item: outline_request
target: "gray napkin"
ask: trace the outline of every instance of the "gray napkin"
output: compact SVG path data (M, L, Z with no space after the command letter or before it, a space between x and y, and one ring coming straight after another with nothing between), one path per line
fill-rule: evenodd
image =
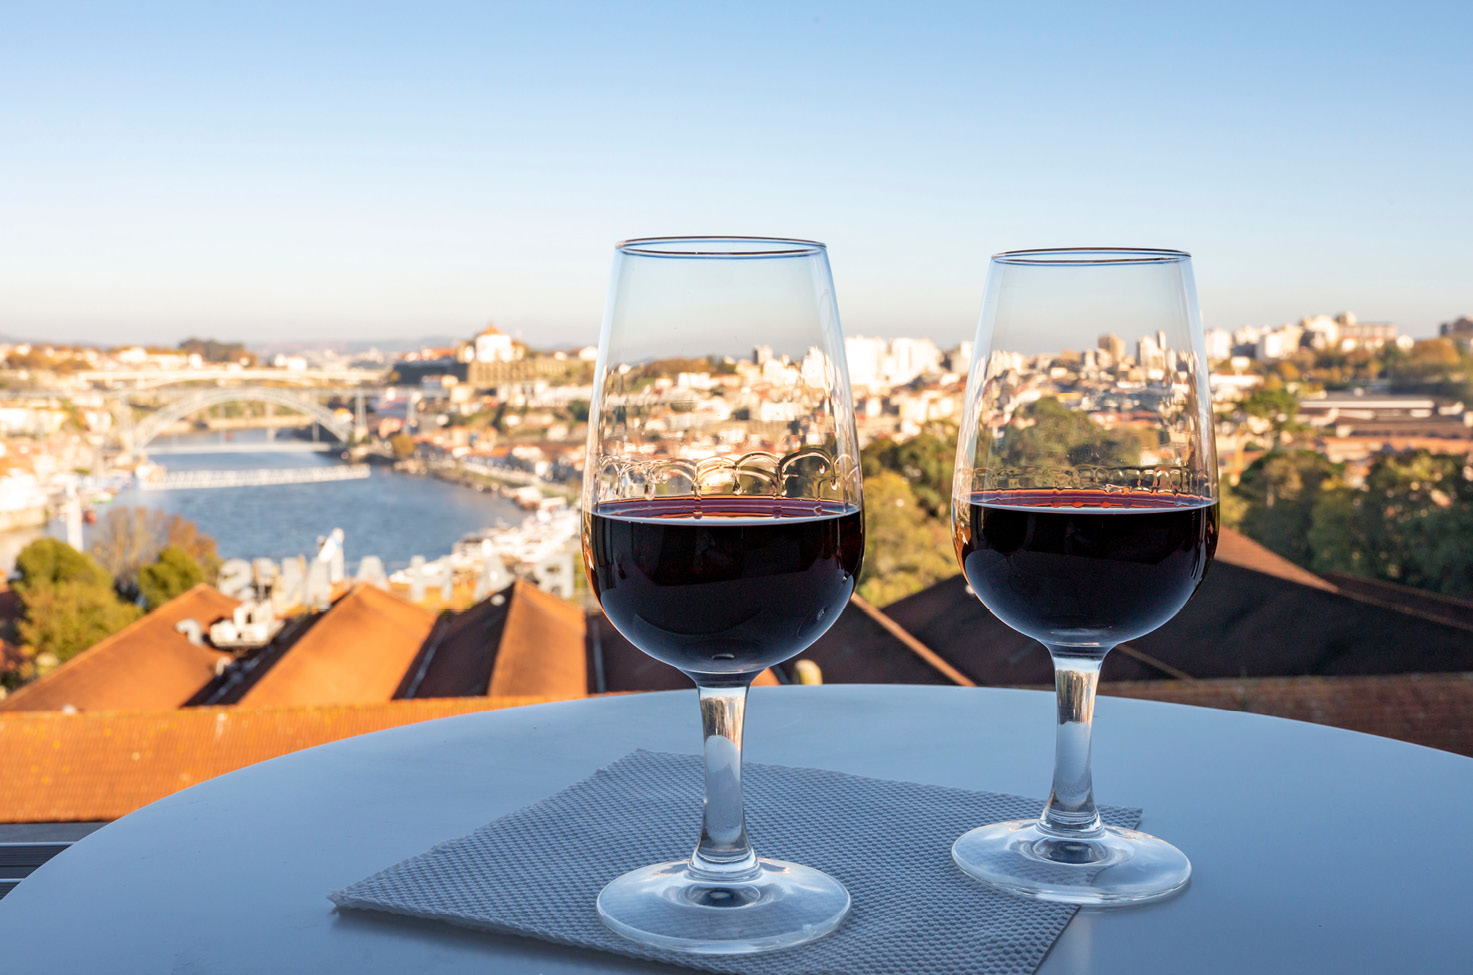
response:
M863 777L816 769L750 764L743 771L749 832L758 854L820 868L843 882L852 895L852 911L838 930L817 942L776 952L741 956L691 956L645 947L607 930L596 914L594 901L603 884L632 868L687 856L698 834L701 799L701 764L696 756L637 751L565 790L328 896L338 907L379 910L722 973L749 975L1009 975L1033 972L1077 909L996 893L961 873L951 860L950 847L958 835L980 824L1037 816L1043 803L1035 799ZM1101 807L1105 822L1132 828L1140 822L1140 809Z

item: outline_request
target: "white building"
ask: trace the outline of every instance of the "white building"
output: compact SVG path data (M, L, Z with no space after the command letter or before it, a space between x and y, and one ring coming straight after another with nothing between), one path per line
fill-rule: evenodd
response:
M1262 334L1255 346L1255 358L1262 360L1271 360L1285 358L1299 349L1304 330L1297 325L1285 325Z
M507 362L516 358L514 345L511 338L492 324L488 324L486 328L476 335L474 342L474 361L487 362Z
M888 344L884 339L855 336L845 337L845 355L850 375L851 387L871 387L879 384Z
M968 373L974 350L974 343L969 340L964 340L950 353L950 368L952 372L964 375Z
M1144 336L1137 341L1136 348L1136 360L1140 367L1149 373L1154 372L1159 373L1165 370L1165 357L1161 345L1156 339L1149 336Z
M939 371L941 354L933 340L926 338L897 338L890 343L890 352L882 378L894 385L903 385L928 372Z
M1232 354L1233 344L1232 334L1225 330L1215 328L1205 331L1205 352L1209 361L1218 361L1230 358Z
M1328 315L1321 314L1302 319L1299 324L1309 338L1313 349L1335 349L1339 346L1342 322Z

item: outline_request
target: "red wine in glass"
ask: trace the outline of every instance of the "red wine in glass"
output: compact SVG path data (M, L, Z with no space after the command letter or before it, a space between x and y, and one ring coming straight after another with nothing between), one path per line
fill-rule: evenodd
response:
M1157 629L1182 608L1200 584L1215 552L1219 519L1211 389L1189 254L1168 249L1070 248L1003 252L990 261L958 445L953 501L954 542L964 574L976 595L1003 623L1043 643L1055 669L1055 758L1052 790L1039 818L982 825L958 837L951 854L962 871L1001 890L1046 901L1097 906L1136 904L1171 896L1184 888L1192 875L1189 858L1164 839L1103 823L1094 800L1091 766L1095 698L1103 660L1113 647Z
M621 632L648 654L689 674L739 676L744 684L753 675L802 651L829 627L843 609L853 591L863 552L863 521L860 509L853 504L788 497L676 497L597 503L588 517L589 577L605 613Z
M854 589L864 544L860 450L826 248L818 242L779 238L679 237L631 240L618 244L590 400L582 502L583 558L591 588L614 626L641 651L686 673L696 685L701 717L705 795L699 839L689 858L648 864L611 879L597 895L596 912L610 929L635 942L667 951L706 955L738 955L789 948L823 937L846 918L852 900L842 883L814 867L758 856L745 832L741 764L748 687L763 669L801 653L837 620Z
M961 515L956 541L959 560L970 587L996 616L1013 628L1052 647L1096 648L1102 657L1111 647L1151 632L1173 617L1196 591L1215 552L1219 527L1218 503L1199 497L1138 491L1070 490L999 490L972 493Z

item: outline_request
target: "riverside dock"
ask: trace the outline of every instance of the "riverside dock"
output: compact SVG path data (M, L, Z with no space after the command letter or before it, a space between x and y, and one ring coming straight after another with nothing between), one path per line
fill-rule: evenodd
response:
M172 490L247 487L326 482L364 479L370 477L371 469L367 463L341 466L300 468L241 470L199 470L168 473L159 478L139 481L140 490Z

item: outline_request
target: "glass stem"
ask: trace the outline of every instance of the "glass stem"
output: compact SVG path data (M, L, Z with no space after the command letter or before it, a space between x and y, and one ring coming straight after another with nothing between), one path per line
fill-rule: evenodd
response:
M689 863L692 874L705 881L737 881L751 878L759 872L756 856L749 842L745 827L742 785L742 740L744 712L748 689L747 683L736 686L698 686L703 725L705 794L701 837Z
M1056 675L1057 714L1055 767L1051 794L1040 819L1043 830L1067 837L1085 838L1099 834L1104 830L1093 798L1090 760L1093 710L1097 685L1104 654L1083 656L1050 647Z

